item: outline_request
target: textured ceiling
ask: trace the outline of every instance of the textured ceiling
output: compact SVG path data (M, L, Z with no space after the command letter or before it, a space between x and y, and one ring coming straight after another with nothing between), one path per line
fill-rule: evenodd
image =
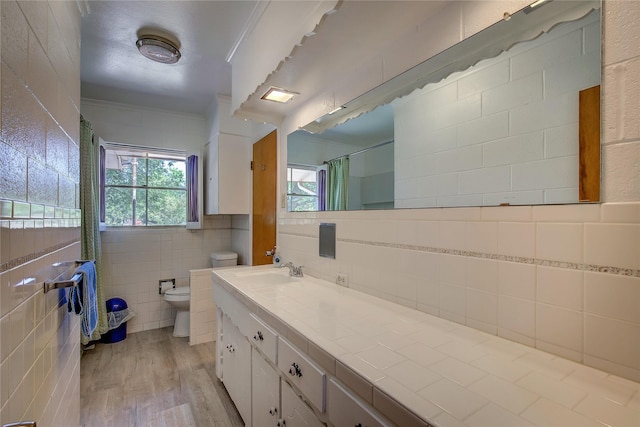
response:
M82 98L149 106L205 115L216 94L231 96L231 66L225 59L240 37L258 2L249 0L235 1L87 1L89 11L82 19L82 62L81 66ZM241 106L243 110L265 116L285 116L323 88L344 70L375 55L386 42L410 30L443 2L433 1L361 1L347 0L342 2L337 12L325 19L315 36L305 38L302 46L296 48L293 56L284 61L279 69L266 78L263 88L272 85L286 87L302 94L293 103L280 105L260 100L262 87ZM156 64L137 53L135 42L139 33L155 33L179 41L183 57L176 65Z
M231 66L225 59L239 37L257 2L248 0L235 1L87 1L89 11L82 19L81 66L82 97L87 98L149 106L192 113L204 114L216 94L231 95ZM179 41L182 58L177 64L169 65L156 63L143 57L138 53L135 43L140 33L152 33Z

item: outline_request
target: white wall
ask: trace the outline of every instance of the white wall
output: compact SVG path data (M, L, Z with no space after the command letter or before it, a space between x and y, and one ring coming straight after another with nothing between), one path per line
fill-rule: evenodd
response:
M519 44L495 58L484 60L464 72L460 72L393 102L396 122L396 188L396 207L473 206L509 204L578 203L578 91L600 84L600 11L593 11L590 15L577 22L561 24L534 40Z
M640 319L637 314L640 294L640 126L637 118L640 114L640 31L635 23L640 21L640 3L633 1L605 1L603 7L603 200L607 203L590 205L418 209L386 211L290 214L281 210L277 242L284 259L303 265L311 274L333 280L338 272L347 272L352 287L391 300L626 377L640 382ZM336 221L338 243L336 260L317 257L318 223ZM462 32L470 31L490 22L491 2L473 2L478 8L478 15L463 15ZM381 61L396 58L398 63L414 63L410 41L380 52ZM313 119L304 110L285 121L283 134ZM376 80L370 76L343 75L344 82ZM441 17L434 29L456 28ZM286 153L286 141L284 137L279 149ZM487 4L487 14L480 9Z
M80 17L76 2L18 2L0 1L1 33L0 97L2 101L0 148L0 291L0 424L35 419L39 426L78 426L80 422L80 338L79 317L67 313L64 301L66 291L43 292L43 281L55 274L50 268L53 263L77 260L80 256L80 215L78 199L79 165Z
M150 147L181 149L187 151L202 150L208 138L207 120L201 116L130 105L113 103L82 98L81 104L81 112L85 119L91 122L95 135L106 141Z

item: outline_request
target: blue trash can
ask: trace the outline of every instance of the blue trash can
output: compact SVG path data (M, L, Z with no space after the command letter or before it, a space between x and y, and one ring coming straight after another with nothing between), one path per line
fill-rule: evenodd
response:
M115 328L110 330L106 333L102 335L101 340L104 343L115 343L121 341L125 339L127 334L126 325L126 321L119 326ZM106 306L107 312L115 312L123 310L128 308L126 301L120 298L112 298L106 301Z

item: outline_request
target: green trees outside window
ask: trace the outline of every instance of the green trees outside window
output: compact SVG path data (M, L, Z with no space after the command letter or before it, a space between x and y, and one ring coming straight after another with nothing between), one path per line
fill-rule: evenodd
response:
M186 169L184 157L180 158L163 157L152 153L106 149L107 155L105 178L105 222L107 226L153 226L186 225Z

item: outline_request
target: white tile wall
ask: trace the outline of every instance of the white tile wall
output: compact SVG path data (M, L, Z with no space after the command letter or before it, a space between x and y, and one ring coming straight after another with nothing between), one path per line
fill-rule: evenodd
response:
M0 424L35 419L42 426L71 426L80 424L79 389L80 336L79 318L68 314L63 299L65 291L44 293L42 270L56 262L74 260L80 257L79 239L80 229L76 218L79 150L79 45L76 37L80 32L80 14L73 2L29 2L1 1L1 63L0 71L2 107L0 145L0 197L5 205L14 209L3 210L0 228L0 279L3 285L0 291Z
M123 298L136 314L127 324L128 333L174 325L175 313L158 292L158 282L162 279L176 278L176 286L189 286L189 270L206 268L210 266L210 252L231 250L231 216L221 216L206 216L203 230L187 230L180 227L153 229L109 229L102 234L103 271L104 275L103 285L106 299L115 297Z
M189 344L193 345L213 341L215 340L216 327L215 312L216 307L213 300L212 287L212 280L211 273L213 269L209 268L205 269L191 270L190 275L190 329Z
M615 245L616 238L622 242L635 241L633 233L638 225L638 203L519 207L449 208L403 211L306 213L303 219L294 213L281 213L278 241L284 258L303 265L309 273L334 282L337 272L347 272L350 287L432 314L630 378L640 378L640 347L634 338L640 331L640 293L640 260L627 244ZM317 228L319 222L337 222L338 249L336 260L320 259L317 254ZM586 228L592 229L605 248L599 258L591 254L587 239L596 239Z

